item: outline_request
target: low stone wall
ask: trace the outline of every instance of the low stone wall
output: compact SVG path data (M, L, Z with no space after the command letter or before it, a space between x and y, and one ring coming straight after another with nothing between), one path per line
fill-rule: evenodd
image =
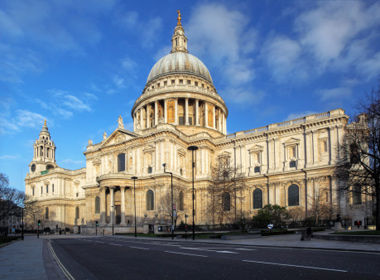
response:
M328 240L343 241L354 242L369 243L373 243L380 244L380 236L360 235L349 235L329 234L315 234L314 233L313 238L320 239Z

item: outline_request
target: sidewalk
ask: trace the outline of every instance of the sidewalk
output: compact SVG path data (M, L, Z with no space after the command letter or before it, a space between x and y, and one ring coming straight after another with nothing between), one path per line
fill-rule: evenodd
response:
M23 279L47 279L44 264L42 252L43 244L43 239L38 239L34 236L25 236L24 241L16 241L11 244L4 247L0 248L0 279L10 279L14 280Z

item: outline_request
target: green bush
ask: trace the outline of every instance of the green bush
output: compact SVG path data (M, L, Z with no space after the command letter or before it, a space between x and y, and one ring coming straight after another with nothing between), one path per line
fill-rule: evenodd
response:
M284 224L283 220L287 218L288 214L288 213L285 207L282 207L278 205L273 205L270 204L266 205L258 211L258 214L253 217L252 222L252 226L256 228L266 228L268 224L272 223L274 226L274 228L279 228L283 226Z

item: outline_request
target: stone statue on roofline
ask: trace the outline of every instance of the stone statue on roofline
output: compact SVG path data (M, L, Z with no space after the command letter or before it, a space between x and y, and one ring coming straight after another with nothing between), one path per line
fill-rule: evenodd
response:
M121 114L118 119L118 128L124 129L123 118L122 119Z

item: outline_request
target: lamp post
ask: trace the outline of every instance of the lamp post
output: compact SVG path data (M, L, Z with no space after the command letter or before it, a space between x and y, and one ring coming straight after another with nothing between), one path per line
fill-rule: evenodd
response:
M135 230L134 234L136 238L137 236L137 225L136 222L137 224L136 220L137 222L136 217L136 196L135 185L135 181L139 178L135 176L134 176L130 178L134 180L134 218Z
M21 239L24 240L24 207L21 207Z
M194 156L194 151L198 150L198 147L196 146L190 146L189 145L188 150L192 151L192 219L193 217L192 224L192 238L194 241L195 237L195 201L195 197L194 180L194 171L195 167Z
M171 235L172 241L174 238L174 232L175 228L174 223L174 210L173 193L173 173L171 172L167 172L166 169L166 163L161 164L163 165L164 169L164 173L170 174L171 178L171 219Z
M111 227L112 225L112 235L114 235L114 226L115 220L114 222L115 217L114 212L115 208L114 210L115 206L113 205L111 205L112 209L112 214L111 212L112 218L111 216L112 223Z

